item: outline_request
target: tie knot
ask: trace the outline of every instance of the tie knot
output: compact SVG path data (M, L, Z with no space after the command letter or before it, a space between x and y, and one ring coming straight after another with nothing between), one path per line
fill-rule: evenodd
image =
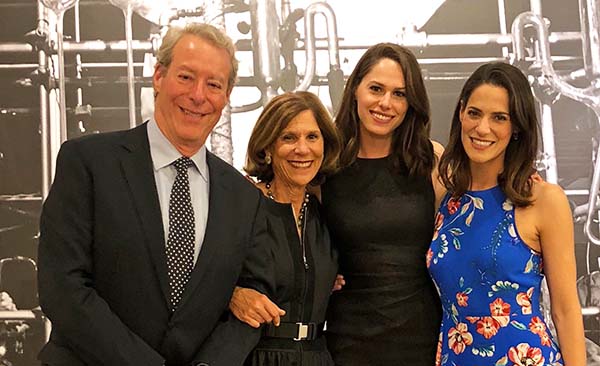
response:
M193 166L194 164L192 160L190 158L186 157L182 157L178 159L172 164L174 165L176 169L178 174L185 173L189 167Z

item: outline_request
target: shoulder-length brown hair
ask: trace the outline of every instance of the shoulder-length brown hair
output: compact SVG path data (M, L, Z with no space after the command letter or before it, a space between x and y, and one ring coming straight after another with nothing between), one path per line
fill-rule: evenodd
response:
M451 194L456 197L461 196L469 189L472 179L469 160L461 141L461 125L460 116L474 90L481 85L486 84L504 88L508 92L509 100L509 112L513 135L506 149L504 160L504 168L498 177L498 182L501 188L508 198L518 207L524 207L532 204L532 185L531 176L534 172L534 161L537 153L538 143L538 123L533 95L528 80L518 68L502 62L483 64L467 80L462 90L454 112L448 144L440 161L439 171L443 183Z
M393 166L399 170L406 170L412 176L430 176L435 163L435 157L432 144L429 140L430 128L430 106L419 64L411 51L403 46L391 43L381 43L370 47L360 59L350 76L345 87L339 111L336 116L335 122L340 132L343 148L340 158L340 167L344 168L350 165L355 161L358 154L360 143L360 121L357 110L356 92L357 88L363 79L379 61L385 58L391 59L400 65L405 78L406 94L408 109L403 121L395 130L393 134L391 153L389 157Z
M265 159L266 153L273 145L282 132L294 118L304 111L309 110L313 113L324 140L324 156L322 164L311 184L320 184L324 177L335 172L338 165L338 158L341 146L337 131L327 110L316 95L309 92L299 91L285 93L275 97L265 106L254 127L249 140L245 166L244 170L251 176L255 177L262 182L268 182L272 180L274 175L272 165L266 163Z

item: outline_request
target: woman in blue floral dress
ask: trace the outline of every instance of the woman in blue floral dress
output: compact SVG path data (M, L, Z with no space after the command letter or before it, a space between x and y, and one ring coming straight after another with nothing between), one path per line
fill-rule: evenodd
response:
M585 366L585 351L582 317L575 286L576 274L572 218L566 196L558 186L543 181L534 174L533 165L537 150L538 131L534 100L527 79L516 67L502 63L491 63L478 68L463 87L453 118L448 146L440 162L440 177L448 191L437 214L434 237L427 255L427 265L439 291L444 312L435 365L468 366L484 365ZM551 299L552 315L560 343L560 349L550 333L540 310L540 286L544 275L547 280Z

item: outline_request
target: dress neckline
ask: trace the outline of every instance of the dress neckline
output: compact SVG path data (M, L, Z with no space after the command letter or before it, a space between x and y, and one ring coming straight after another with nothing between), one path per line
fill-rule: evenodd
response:
M467 190L466 193L473 194L480 194L488 192L491 192L500 189L500 187L497 183L495 186L488 188L480 190Z
M359 161L376 161L387 160L389 156L388 154L388 156L375 158L371 158L359 157L357 155L356 160Z

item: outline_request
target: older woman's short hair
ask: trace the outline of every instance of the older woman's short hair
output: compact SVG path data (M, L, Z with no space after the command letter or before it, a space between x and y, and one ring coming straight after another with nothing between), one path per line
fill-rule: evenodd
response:
M211 43L214 46L225 50L230 56L231 69L228 81L228 86L227 90L231 91L236 82L238 67L238 62L235 56L235 47L232 41L227 35L217 28L209 24L199 23L191 23L183 27L171 26L164 37L157 53L157 63L168 68L172 61L174 47L181 38L186 35L193 35Z
M324 158L321 166L316 176L310 184L320 184L325 176L336 171L338 164L338 157L341 149L341 145L339 137L330 115L317 96L309 92L301 91L297 92L290 92L274 97L264 108L255 125L249 140L245 166L244 170L251 176L255 177L262 182L272 181L274 175L272 166L265 161L266 153L273 145L282 132L296 116L308 109L312 112L316 120L324 140Z

